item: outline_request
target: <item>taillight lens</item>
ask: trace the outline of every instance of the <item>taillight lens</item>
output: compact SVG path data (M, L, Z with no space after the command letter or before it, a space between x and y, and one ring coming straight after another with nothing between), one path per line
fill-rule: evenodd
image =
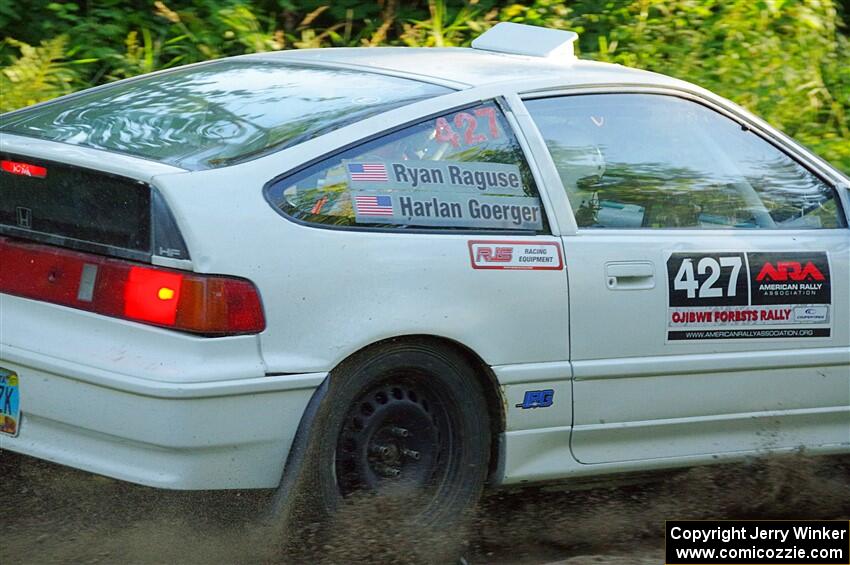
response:
M152 268L136 266L130 268L124 287L124 313L127 318L163 325L173 326L176 321L181 287L184 275Z
M63 305L109 316L206 335L230 335L262 332L266 327L260 296L252 283L244 279L214 275L205 275L160 268L37 244L31 244L0 237L0 292Z

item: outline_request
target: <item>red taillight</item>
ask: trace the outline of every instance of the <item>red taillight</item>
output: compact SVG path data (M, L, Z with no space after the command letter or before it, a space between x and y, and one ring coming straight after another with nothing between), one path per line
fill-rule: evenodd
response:
M0 160L0 168L5 172L18 175L40 178L45 178L47 175L47 168L27 163L7 160Z
M252 283L243 279L212 275L202 275L159 268L41 245L19 242L0 237L0 292L63 305L114 317L132 320L189 332L212 335L229 335L261 332L266 326L259 294Z
M159 269L135 266L130 269L124 288L124 314L129 318L169 326L174 325L176 320L181 286L184 275L171 272L164 272Z

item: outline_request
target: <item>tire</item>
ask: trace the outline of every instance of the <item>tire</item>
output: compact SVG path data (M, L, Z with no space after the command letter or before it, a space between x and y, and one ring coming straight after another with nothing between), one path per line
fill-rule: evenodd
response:
M485 397L475 373L463 357L452 350L423 341L397 341L350 358L330 374L327 393L313 421L297 485L281 504L287 504L288 530L303 543L305 533L297 531L310 523L317 543L325 544L336 534L341 522L363 521L382 531L381 522L389 521L395 531L451 531L459 527L481 495L488 473L491 440L490 425ZM357 510L371 507L372 515ZM358 540L368 534L360 532Z

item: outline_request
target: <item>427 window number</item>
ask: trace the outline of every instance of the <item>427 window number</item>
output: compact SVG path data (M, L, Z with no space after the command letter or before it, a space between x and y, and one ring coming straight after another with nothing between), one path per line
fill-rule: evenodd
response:
M686 291L688 299L701 298L713 298L736 297L738 288L738 279L742 266L742 258L738 256L716 258L710 257L701 257L694 266L694 258L684 258L673 281L673 288L677 291ZM718 283L722 275L728 273L728 282L724 285ZM703 276L708 275L701 283L695 275L695 270L697 275Z
M485 142L491 139L497 139L501 136L497 120L495 107L481 107L473 110L474 114L469 112L460 112L456 114L449 120L444 117L436 118L434 137L436 141L449 143L457 149L462 144L469 146ZM485 121L486 125L479 124L479 120Z

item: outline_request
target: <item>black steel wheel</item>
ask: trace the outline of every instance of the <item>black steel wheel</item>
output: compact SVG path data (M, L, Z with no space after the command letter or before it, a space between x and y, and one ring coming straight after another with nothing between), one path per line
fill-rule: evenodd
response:
M465 358L453 350L424 340L391 342L354 356L331 373L325 397L310 428L310 435L297 485L286 497L285 504L298 507L294 511L300 522L330 518L359 493L401 500L405 523L452 528L479 499L487 476L491 446L490 424L485 397L477 376Z
M440 387L433 387L426 372L403 372L392 376L361 394L353 403L344 419L337 444L335 467L337 484L343 497L362 490L381 492L387 491L423 493L442 483L456 454L451 452L458 444L453 435L458 423L453 421L448 400L441 397Z

